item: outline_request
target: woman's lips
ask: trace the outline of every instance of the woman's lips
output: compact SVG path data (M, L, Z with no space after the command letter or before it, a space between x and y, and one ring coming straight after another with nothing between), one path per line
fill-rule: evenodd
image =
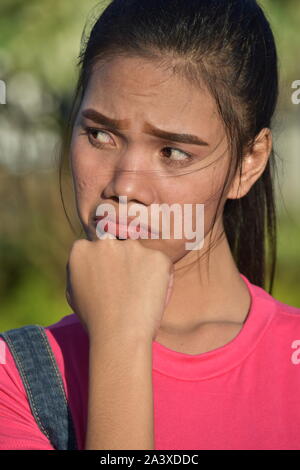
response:
M142 235L145 238L151 238L151 228L147 228L138 223L134 228L127 225L116 223L110 219L106 219L104 225L102 224L101 230L104 230L106 232L113 233L115 236L125 238L136 238L137 234L139 239ZM105 217L101 216L99 217L95 217L95 223L97 228L98 223ZM152 233L157 234L156 233L152 228Z

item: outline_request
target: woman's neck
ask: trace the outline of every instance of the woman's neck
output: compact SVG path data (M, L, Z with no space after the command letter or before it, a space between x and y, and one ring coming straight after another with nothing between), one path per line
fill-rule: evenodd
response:
M175 276L172 295L163 316L159 331L168 334L188 333L207 323L236 323L243 324L250 308L251 298L247 286L241 277L231 253L227 238L224 236L211 251L208 261L206 256L199 261L196 260L206 249L206 240L203 248L197 255L197 251L191 251L175 265ZM193 263L188 269L187 266Z

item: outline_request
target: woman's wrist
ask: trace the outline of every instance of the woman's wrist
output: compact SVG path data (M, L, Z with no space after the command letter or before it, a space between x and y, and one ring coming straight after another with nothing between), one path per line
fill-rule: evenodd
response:
M115 328L110 330L101 328L94 328L93 331L89 332L89 337L90 347L95 346L109 347L112 346L118 346L118 350L123 345L125 346L123 347L146 348L152 347L152 342L153 340L151 334L147 334L136 331L130 331L125 329L119 330Z

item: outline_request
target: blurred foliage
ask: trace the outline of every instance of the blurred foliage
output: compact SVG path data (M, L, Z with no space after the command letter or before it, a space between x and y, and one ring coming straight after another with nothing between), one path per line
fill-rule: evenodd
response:
M278 250L279 254L278 259L277 277L275 282L273 294L274 297L289 305L300 307L300 295L299 290L300 268L299 242L300 238L300 226L299 219L291 220L288 218L281 218L279 222L278 241Z
M279 104L280 108L289 108L293 110L290 103L291 83L295 80L299 79L300 75L299 46L300 8L300 4L299 0L260 0L258 2L263 8L272 28L275 37L278 53L278 57L280 81L280 89Z
M15 71L22 70L28 70L44 79L51 88L61 94L61 92L70 93L70 82L75 76L75 64L79 50L82 31L86 20L90 23L108 2L104 0L100 1L90 0L81 1L77 0L1 0L0 13L0 48Z
M77 76L76 65L83 28L87 20L88 29L101 10L110 0L99 2L88 0L0 0L0 79L7 81L8 104L0 107L0 200L1 219L0 238L0 331L32 323L47 325L55 322L72 311L65 300L65 268L71 243L82 234L77 218L71 182L66 178L64 190L68 213L75 229L71 231L61 203L57 168L62 127L65 122ZM300 0L261 0L261 4L265 9L276 37L280 61L281 85L280 108L290 115L296 111L290 100L290 83L300 77L299 48ZM289 209L282 212L279 222L278 259L277 273L273 295L283 302L300 307L300 293L299 289L300 267L299 241L300 237L300 214L290 214Z

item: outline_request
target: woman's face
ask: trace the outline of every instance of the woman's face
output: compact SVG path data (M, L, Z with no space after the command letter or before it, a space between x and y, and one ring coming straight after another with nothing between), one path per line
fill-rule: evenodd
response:
M210 230L229 162L225 132L214 101L205 88L198 88L179 76L144 59L123 57L115 59L94 69L80 107L73 131L70 154L76 201L79 218L89 240L98 240L95 217L98 206L105 203L113 207L118 215L119 207L126 200L120 196L127 197L126 214L130 217L138 217L140 213L128 215L130 207L136 204L148 214L148 227L154 227L160 231L159 239L139 239L135 241L147 247L163 251L175 262L187 254L194 255L197 250L186 250L186 244L195 241L185 236L184 227L184 206L191 208L190 219L194 231L199 229L199 223L204 222L203 233L205 237ZM171 216L170 236L162 237L162 215L159 219L159 226L150 219L152 205L179 205L181 212L177 213L183 228L182 238L174 238L174 220ZM169 136L159 133L157 128L165 133L188 134L198 137L199 143L187 141L181 137ZM204 204L204 220L196 217L196 204ZM100 120L100 114L119 122L109 123ZM87 135L86 128L93 128ZM223 196L221 210L225 200ZM221 224L220 211L218 220Z

